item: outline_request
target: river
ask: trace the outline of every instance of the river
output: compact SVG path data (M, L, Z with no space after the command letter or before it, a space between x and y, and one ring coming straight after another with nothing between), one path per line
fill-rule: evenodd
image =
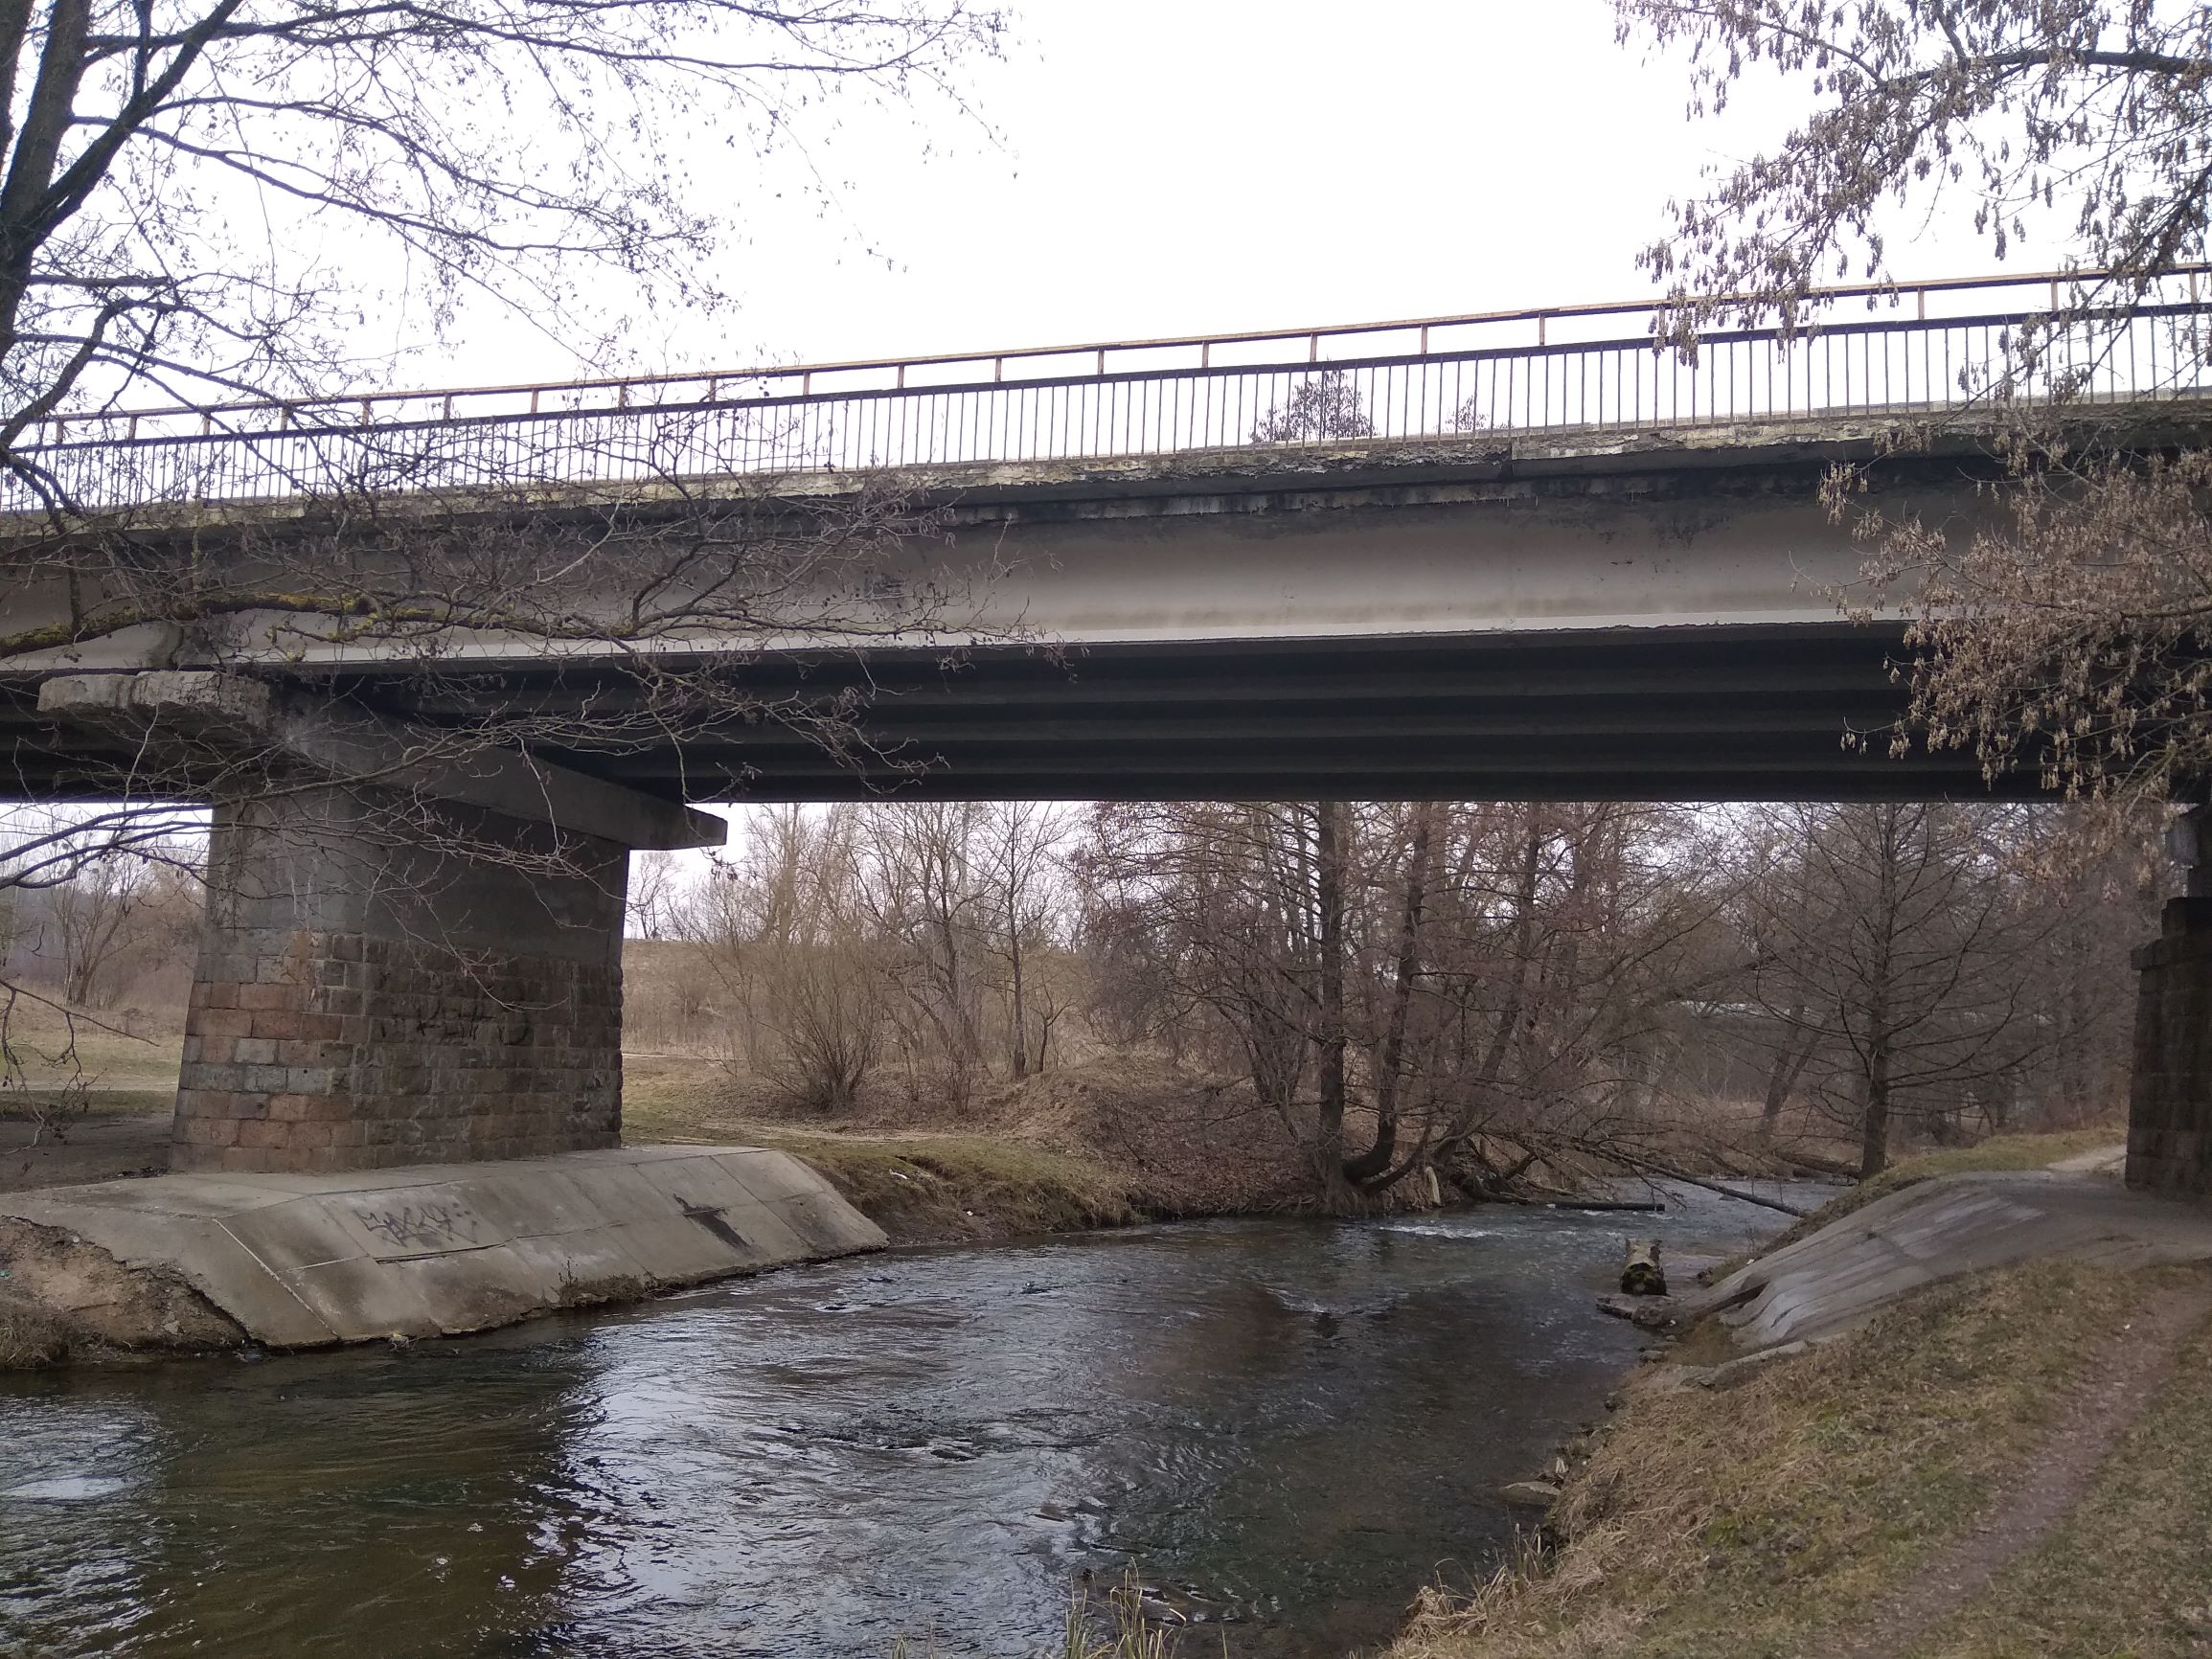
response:
M1501 1208L1361 1222L1241 1220L1163 1225L1022 1243L897 1252L723 1284L628 1309L553 1319L477 1338L366 1352L188 1361L0 1377L0 1655L425 1659L886 1659L901 1636L916 1653L1015 1659L1051 1648L1079 1572L1116 1581L1130 1565L1218 1628L1184 1644L1193 1658L1316 1659L1384 1640L1421 1583L1470 1580L1496 1560L1515 1522L1494 1489L1534 1471L1602 1402L1645 1339L1594 1308L1630 1232L1718 1254L1775 1230L1774 1213L1676 1188L1664 1217Z

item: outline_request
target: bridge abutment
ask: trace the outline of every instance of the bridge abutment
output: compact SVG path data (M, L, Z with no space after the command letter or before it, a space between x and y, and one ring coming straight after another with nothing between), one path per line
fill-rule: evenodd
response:
M620 1138L621 945L627 848L481 810L427 816L409 799L372 789L331 786L218 807L210 850L208 913L192 997L176 1111L176 1169L303 1172L532 1156L614 1147Z
M2170 899L2162 912L2160 936L2132 954L2138 976L2126 1176L2131 1187L2178 1193L2212 1196L2212 807L2198 806L2181 816L2170 830L2168 851L2186 872L2185 896Z
M2129 1186L2154 1191L2202 1195L2212 1194L2212 896L2191 896L2169 900L2163 913L2160 937L2136 950L2132 959L2139 975L2126 1172Z

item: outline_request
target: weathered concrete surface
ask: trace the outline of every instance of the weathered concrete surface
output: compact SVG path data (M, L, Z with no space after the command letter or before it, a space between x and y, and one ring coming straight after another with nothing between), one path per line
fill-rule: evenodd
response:
M405 792L329 786L217 805L210 841L207 916L188 1016L176 1103L176 1170L319 1173L611 1148L620 1141L621 939L628 854L619 844L460 807L429 819Z
M2170 899L2162 913L2160 937L2132 953L2139 985L2133 1042L2127 1178L2131 1186L2174 1193L2212 1193L2212 897L2200 895ZM2192 892L2203 884L2204 866L2191 869Z
M881 1248L885 1236L803 1164L782 1153L749 1148L625 1148L487 1164L457 1164L349 1174L186 1174L56 1189L0 1198L0 1220L11 1218L96 1244L125 1265L180 1279L256 1341L285 1348L476 1331L555 1308L627 1298L776 1265Z
M2212 1212L2201 1206L2123 1188L2105 1171L2053 1170L2008 1173L1971 1173L1941 1177L1896 1192L1790 1245L1752 1261L1685 1307L1686 1314L1716 1310L1738 1347L1753 1351L1794 1340L1818 1340L1841 1334L1911 1289L1967 1273L2055 1257L2129 1267L2212 1259Z
M445 752L433 737L357 706L288 693L274 683L214 670L157 670L133 673L64 674L43 681L38 688L38 713L61 722L109 730L137 744L209 740L318 776L342 781L375 777L380 784L640 850L720 846L727 837L727 823L670 800L623 788L527 754L463 740Z
M689 668L741 660L760 704L710 724L680 721L660 739L560 747L558 721L534 745L535 762L665 800L869 800L878 793L966 799L1955 799L1987 792L1972 753L1893 756L1883 740L1847 748L1845 731L1881 732L1905 711L1890 670L1904 624L1848 624L1836 597L1859 597L1865 550L1819 507L1819 482L1836 460L1868 463L1868 511L1942 522L1959 535L1998 510L1981 485L2004 474L1994 425L1948 417L1926 451L1897 444L1927 412L1691 428L1476 434L922 469L901 476L944 512L901 547L873 549L865 580L866 648L846 634L684 638ZM416 656L349 631L259 614L198 624L187 647L162 629L124 631L9 667L20 678L258 666L311 709L318 685L339 684L380 731L436 729L472 698L479 713L529 706L592 734L641 695L628 648L454 629L438 643L443 665L483 669L484 680L422 675ZM84 795L140 751L62 708L108 707L105 691L65 689L0 701L0 739L17 732L12 788L47 797ZM59 625L78 614L64 583L0 583L0 621L12 629ZM696 511L703 480L639 491L625 516ZM777 499L844 501L857 481L843 474L779 478ZM2161 445L2191 428L2168 406L2125 417L2130 441ZM826 754L810 709L856 720L867 740ZM287 750L357 752L319 727ZM420 491L447 526L464 503ZM608 503L596 489L573 504L599 523ZM823 594L832 615L855 596Z

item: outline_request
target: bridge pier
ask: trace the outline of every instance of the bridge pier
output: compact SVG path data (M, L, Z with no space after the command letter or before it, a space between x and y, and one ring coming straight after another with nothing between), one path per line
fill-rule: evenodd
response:
M251 761L223 767L208 852L206 918L191 998L176 1108L173 1167L181 1171L333 1172L412 1164L476 1162L612 1148L620 1141L622 944L629 851L718 844L727 830L721 820L503 748L464 744L325 699L293 699L267 683L199 670L69 675L41 688L42 712L125 734L148 747L185 741ZM244 795L239 781L250 775L265 786Z
M2186 895L2169 900L2162 913L2160 936L2132 953L2139 978L2133 1048L2126 1179L2132 1188L2212 1196L2212 808L2198 807L2187 812L2173 830L2173 850L2187 870Z
M176 1109L174 1167L180 1170L321 1171L520 1157L615 1147L620 1135L621 944L628 849L599 837L556 837L550 827L474 810L464 825L413 826L418 813L380 791L331 787L218 806L210 849L208 911L191 1001Z

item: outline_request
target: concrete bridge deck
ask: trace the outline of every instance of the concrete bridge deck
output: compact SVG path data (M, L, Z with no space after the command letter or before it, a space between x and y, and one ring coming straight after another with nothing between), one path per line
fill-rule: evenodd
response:
M1815 500L1823 471L1839 461L1874 467L1870 508L1925 513L1963 534L1985 520L2000 421L1993 415L1955 418L1899 453L1899 420L1881 414L1628 432L1605 429L1320 443L1150 457L930 467L906 482L942 518L877 574L891 594L955 593L922 644L901 638L891 600L879 641L739 638L660 642L653 663L680 672L726 661L768 715L663 738L562 745L559 722L616 728L652 695L621 651L456 633L432 660L305 639L260 651L271 673L348 705L431 727L504 710L556 721L535 751L549 762L666 800L835 800L879 796L1066 798L1356 797L1767 799L1983 797L1989 790L1970 755L1891 755L1886 734L1904 713L1897 622L1847 623L1865 551ZM64 724L37 706L37 685L54 675L191 666L170 633L141 629L0 666L0 775L35 796L101 795L137 738ZM2151 414L2098 408L2081 421L2162 446L2212 428L2212 405L2167 401ZM62 600L27 588L0 596L0 631L36 626ZM832 756L806 715L850 705L862 742ZM281 620L242 617L208 660L252 670L255 633ZM785 482L799 503L862 484L812 474ZM676 511L641 485L625 512ZM2033 779L2010 779L2000 793L2033 793Z

